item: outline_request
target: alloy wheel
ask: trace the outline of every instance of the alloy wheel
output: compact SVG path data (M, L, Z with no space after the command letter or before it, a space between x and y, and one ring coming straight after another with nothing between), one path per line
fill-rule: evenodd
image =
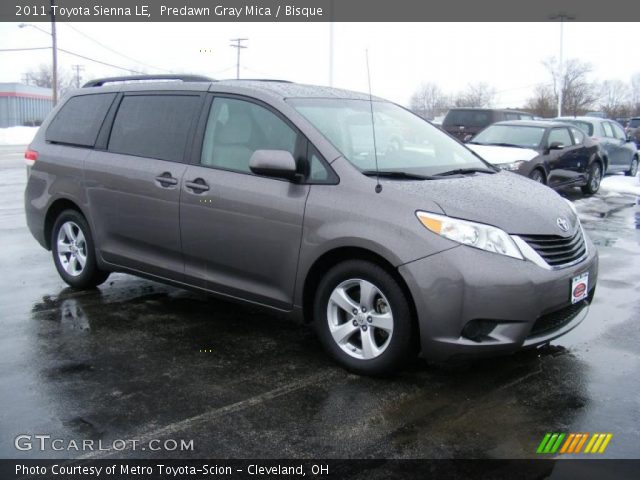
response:
M87 260L87 246L85 237L79 226L74 221L67 221L60 227L57 237L57 253L60 264L69 275L75 277L81 275L84 270Z
M367 360L375 358L381 355L389 345L393 333L394 325L393 315L389 302L381 290L371 282L361 279L349 279L339 284L330 295L327 307L327 319L330 332L336 344L349 355L360 360Z

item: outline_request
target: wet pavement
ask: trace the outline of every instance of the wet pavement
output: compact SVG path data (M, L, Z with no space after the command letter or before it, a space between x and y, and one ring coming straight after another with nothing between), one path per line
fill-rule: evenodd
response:
M639 458L640 434L640 209L637 196L605 190L586 200L575 192L565 194L577 204L584 226L600 251L600 278L589 316L577 329L543 349L493 359L444 365L417 360L393 378L371 379L348 374L327 359L311 329L280 316L122 274L114 274L97 290L80 292L69 289L57 275L49 254L36 243L25 226L22 198L26 177L21 148L0 147L0 458L127 457L218 458L536 458L535 450L545 432L612 432L613 438L602 458ZM16 450L13 439L19 434L45 434L69 442L89 439L111 448L114 440L137 440L141 446L153 439L193 442L193 451L107 450L89 452Z

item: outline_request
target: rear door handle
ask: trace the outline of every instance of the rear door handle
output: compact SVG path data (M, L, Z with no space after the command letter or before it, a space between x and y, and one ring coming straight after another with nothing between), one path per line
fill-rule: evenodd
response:
M185 182L185 187L191 190L195 193L201 193L205 192L209 190L209 186L206 183L202 178L197 178L192 181L189 181Z
M161 187L166 188L177 185L179 180L173 177L172 176L170 172L163 172L162 174L154 178L159 183Z

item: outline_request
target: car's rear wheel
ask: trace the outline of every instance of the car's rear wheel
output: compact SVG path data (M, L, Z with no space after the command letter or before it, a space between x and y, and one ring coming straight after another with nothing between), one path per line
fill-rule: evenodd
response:
M631 162L629 170L625 172L625 175L628 176L634 177L637 175L638 169L638 158L634 157Z
M602 178L602 169L599 163L594 162L589 166L588 172L587 183L581 189L583 193L588 194L595 194L599 190Z
M95 249L90 229L84 217L78 212L74 210L65 210L59 215L54 224L52 231L51 244L54 263L59 274L66 283L75 288L92 288L103 283L110 274L97 268Z
M542 184L546 184L546 181L545 176L541 170L537 168L536 168L529 174L529 178L532 180Z
M412 337L412 316L409 302L400 285L387 271L374 263L358 260L342 262L329 270L319 284L314 303L314 318L315 326L322 344L332 357L349 370L356 373L368 375L377 375L387 373L399 368L414 352Z

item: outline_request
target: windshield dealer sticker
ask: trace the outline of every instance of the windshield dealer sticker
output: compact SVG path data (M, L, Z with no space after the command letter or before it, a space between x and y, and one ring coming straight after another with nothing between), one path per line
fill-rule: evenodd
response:
M571 290L571 297L572 305L586 298L588 294L588 271L582 274L577 276L572 279Z

